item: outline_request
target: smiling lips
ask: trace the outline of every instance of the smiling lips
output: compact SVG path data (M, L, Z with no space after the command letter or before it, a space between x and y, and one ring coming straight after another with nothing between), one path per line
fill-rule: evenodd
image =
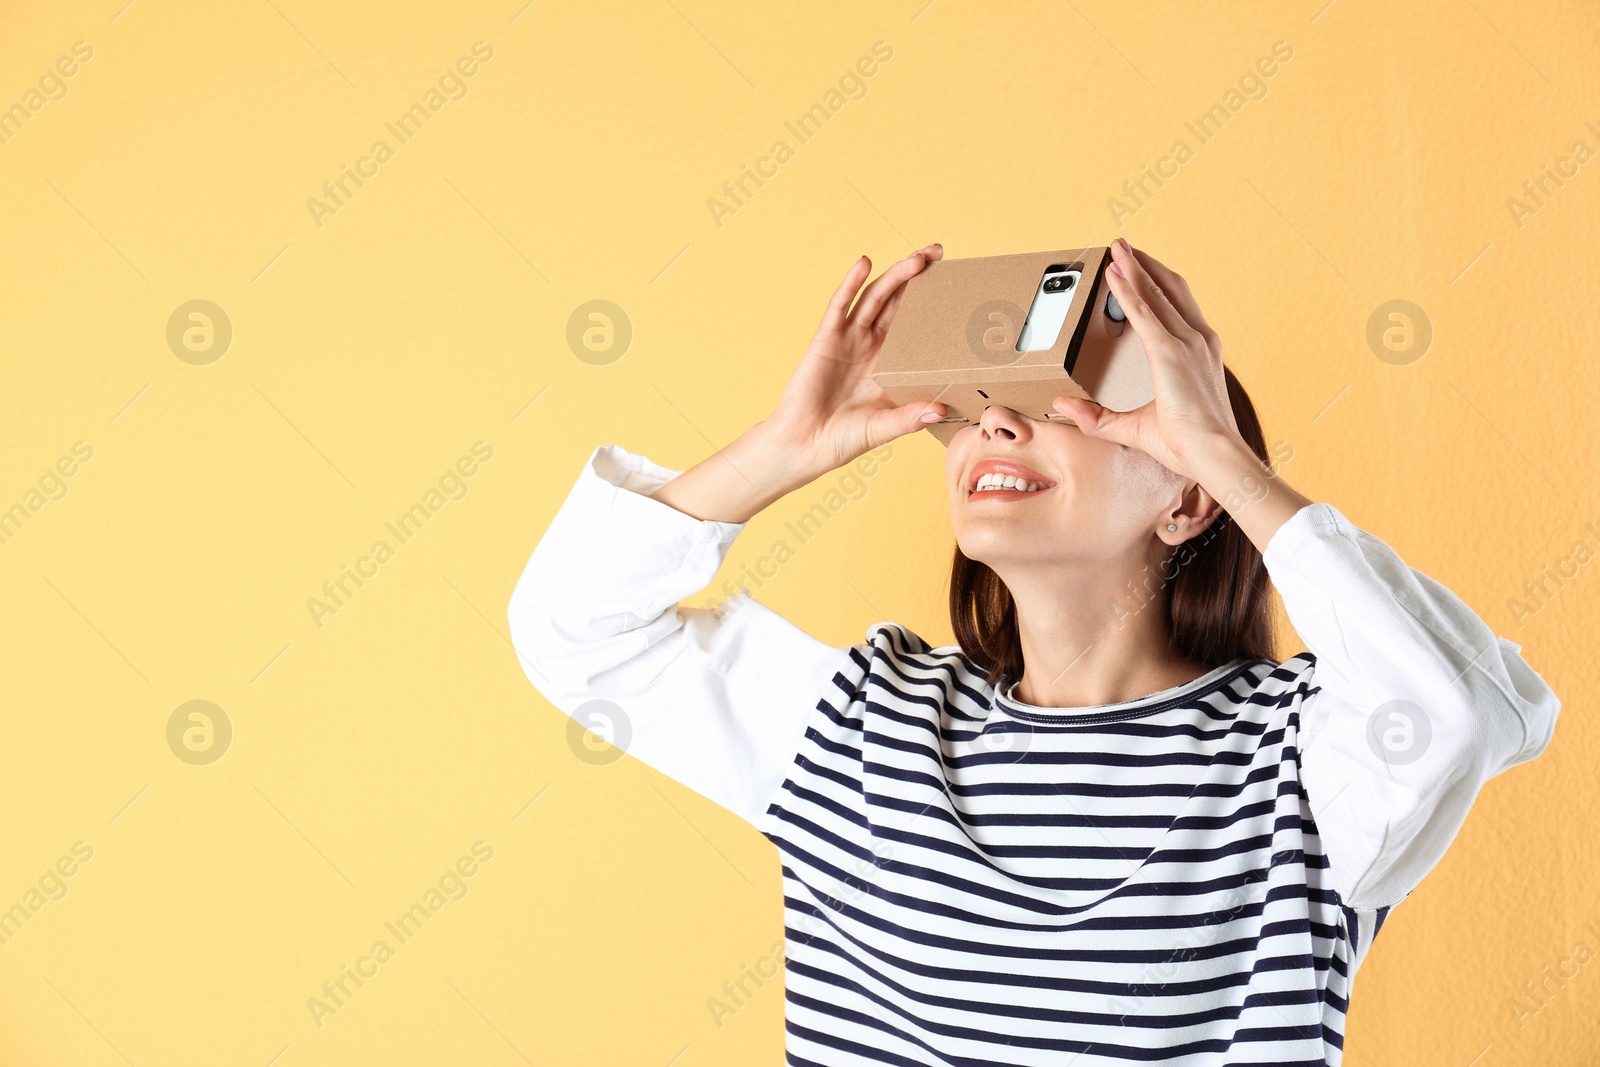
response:
M1024 465L1006 460L986 459L974 465L967 477L968 500L982 496L1005 500L1015 500L1047 490L1056 484Z

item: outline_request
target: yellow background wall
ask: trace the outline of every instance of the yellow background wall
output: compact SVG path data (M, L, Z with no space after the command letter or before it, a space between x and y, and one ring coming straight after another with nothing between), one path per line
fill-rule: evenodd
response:
M1552 750L1488 786L1447 858L1387 924L1356 988L1345 1061L1351 1065L1590 1064L1600 1043L1594 697L1600 564L1588 560L1534 612L1510 604L1583 542L1597 551L1595 270L1600 161L1564 162L1578 140L1600 151L1599 12L1574 0L1534 8L1504 0L1398 6L1366 0L1135 6L1119 3L570 3L554 0L415 4L103 2L7 4L0 39L0 106L23 105L0 148L5 311L0 506L25 509L0 546L5 773L0 775L0 907L39 905L0 948L0 1062L7 1064L739 1064L780 1062L783 992L772 982L719 1025L707 1004L782 937L778 856L751 827L630 759L593 767L568 748L567 721L527 684L507 642L504 607L523 564L592 447L614 441L682 470L769 412L842 273L864 251L879 269L931 239L961 257L1130 239L1187 276L1277 440L1293 448L1283 477L1376 533L1510 636L1565 700ZM836 645L892 618L943 644L948 533L938 442L919 432L758 593L765 602ZM621 359L583 361L566 343L569 316L591 299L623 308L633 336ZM725 573L735 578L837 481L837 473L774 505L735 544ZM196 699L219 707L233 734L221 760L186 763L168 722ZM1367 322L1389 300L1412 301L1432 324L1429 348L1378 359ZM785 130L881 41L893 52L806 144ZM1281 41L1293 51L1204 145L1187 129ZM306 1004L383 938L395 952L321 1025ZM717 218L706 203L784 139L793 153L737 212ZM168 319L196 299L219 307L233 333L225 353L199 335L169 346ZM385 928L441 881L453 898L403 944ZM336 611L315 617L306 602L358 564L370 577ZM445 77L425 125L403 143L385 128ZM385 526L419 502L437 512L403 544ZM307 203L357 165L369 176L318 212ZM1135 205L1122 190L1149 166L1171 176ZM1523 189L1549 165L1570 175L1536 202Z

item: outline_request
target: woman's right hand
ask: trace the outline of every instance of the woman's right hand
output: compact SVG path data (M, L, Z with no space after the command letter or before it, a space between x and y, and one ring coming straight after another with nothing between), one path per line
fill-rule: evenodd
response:
M947 416L947 405L920 400L898 406L874 380L871 372L894 317L907 281L931 262L942 259L942 246L936 242L893 265L863 290L853 309L850 304L871 270L871 261L864 255L850 269L829 304L817 330L782 395L776 411L763 422L764 428L786 444L803 470L813 479L852 461L865 452Z

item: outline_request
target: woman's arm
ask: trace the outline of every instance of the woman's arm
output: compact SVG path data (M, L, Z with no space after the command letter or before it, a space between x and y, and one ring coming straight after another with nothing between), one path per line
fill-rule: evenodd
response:
M854 647L820 642L743 592L718 609L684 607L678 602L708 585L750 517L775 500L886 441L921 427L924 411L942 418L945 405L894 405L869 374L906 280L942 253L934 245L887 270L850 305L871 267L865 256L850 269L774 413L686 473L670 469L614 444L596 448L534 550L507 608L513 645L529 681L557 708L638 758L755 824L780 785L799 744L803 723Z
M508 614L512 643L527 678L552 705L626 752L753 823L762 815L799 745L803 722L847 653L802 631L780 615L744 594L716 611L678 603L708 585L744 524L694 518L653 498L651 492L683 475L614 444L596 447L529 559L510 599ZM574 731L575 750L587 757L586 739Z
M1224 509L1257 546L1294 626L1316 659L1298 737L1302 779L1339 894L1350 908L1393 906L1441 859L1486 780L1543 752L1551 738L1561 702L1520 656L1520 646L1497 636L1468 606L1442 585L1408 566L1381 540L1356 527L1331 504L1310 502L1259 460L1239 435L1227 400L1220 343L1181 277L1123 242L1114 247L1111 286L1149 354L1156 400L1132 412L1115 412L1066 396L1056 402L1087 433L1146 451L1208 495L1214 516Z
M1397 904L1437 864L1456 835L1487 780L1542 753L1551 740L1561 701L1520 656L1520 646L1497 636L1469 606L1438 582L1408 566L1385 542L1355 526L1332 504L1309 502L1268 471L1241 440L1233 446L1220 439L1195 456L1201 482L1216 499L1238 485L1261 486L1260 494L1228 510L1259 548L1293 626L1315 657L1311 695L1304 701L1298 739L1304 785L1339 895L1352 908L1376 908Z

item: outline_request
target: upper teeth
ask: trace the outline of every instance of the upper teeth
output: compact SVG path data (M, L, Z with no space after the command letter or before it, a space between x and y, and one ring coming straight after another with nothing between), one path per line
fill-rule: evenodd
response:
M1042 483L1018 478L1011 475L988 473L980 477L973 491L976 492L991 489L1012 489L1027 492L1037 491L1042 487Z

